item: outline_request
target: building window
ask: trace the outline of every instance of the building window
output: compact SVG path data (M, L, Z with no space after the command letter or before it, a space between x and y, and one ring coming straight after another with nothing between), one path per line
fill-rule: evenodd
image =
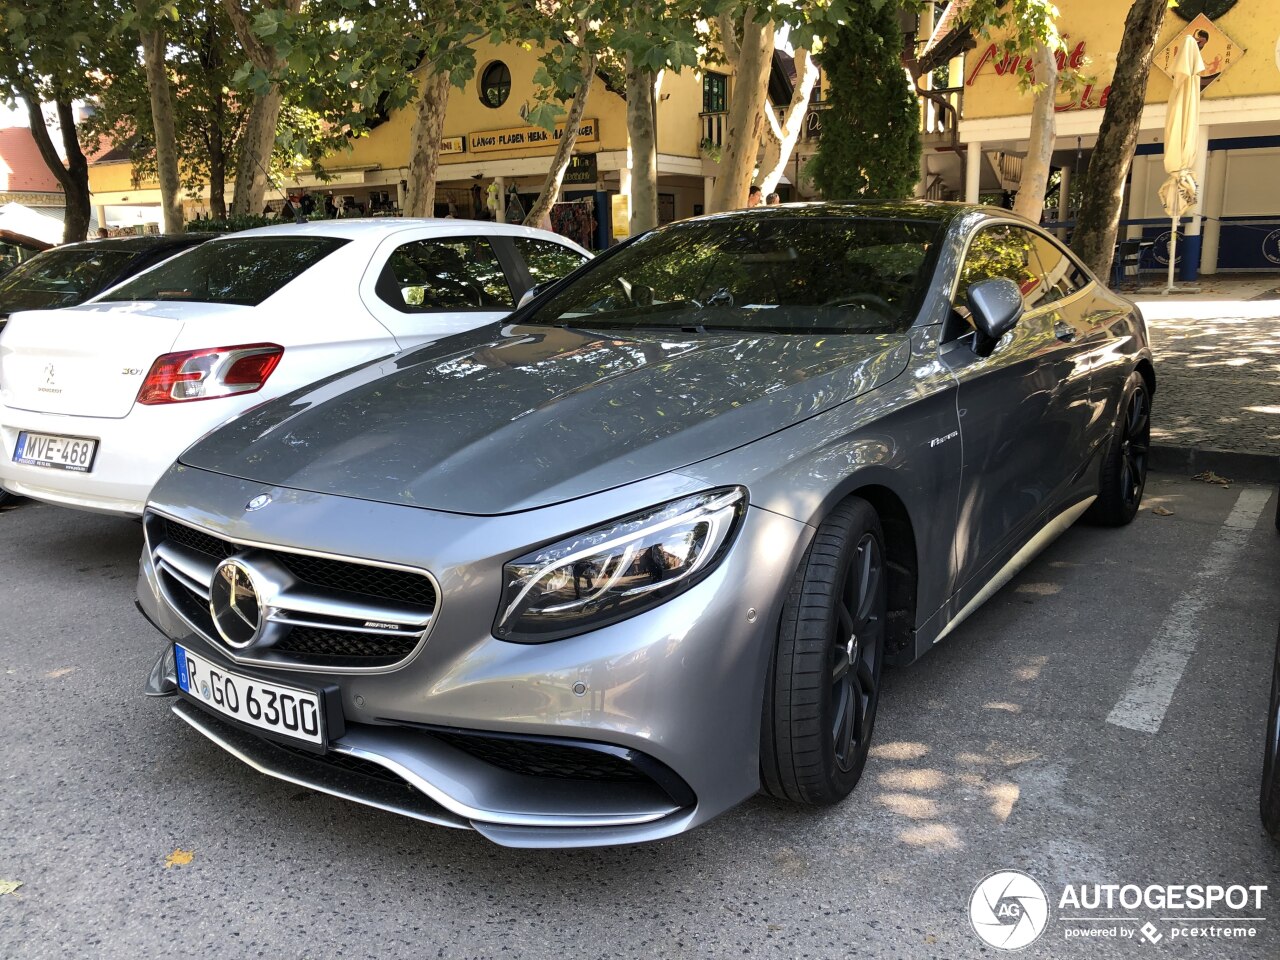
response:
M705 72L703 78L703 113L719 113L726 111L727 99L727 75L710 72Z
M500 61L494 61L485 67L481 74L480 85L480 98L482 103L491 108L497 108L503 105L509 96L511 87L511 77L510 72L506 64Z

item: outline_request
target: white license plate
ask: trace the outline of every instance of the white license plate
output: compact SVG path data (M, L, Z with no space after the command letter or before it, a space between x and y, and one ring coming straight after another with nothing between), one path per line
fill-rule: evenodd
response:
M93 439L42 434L23 431L19 433L13 458L15 462L36 466L86 473L91 471L98 441Z
M178 682L181 689L210 709L248 725L286 737L316 744L324 744L324 718L319 696L313 692L268 683L233 672L213 664L176 643L175 654Z

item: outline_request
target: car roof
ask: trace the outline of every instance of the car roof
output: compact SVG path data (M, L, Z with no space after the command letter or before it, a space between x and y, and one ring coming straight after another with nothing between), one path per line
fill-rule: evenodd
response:
M502 222L446 218L375 217L371 218L344 218L313 220L300 223L282 223L241 231L231 235L237 237L295 236L308 237L329 237L353 240L379 240L405 230L435 229L442 233L470 232L485 235L528 236L548 236L547 231Z
M170 235L148 235L97 239L62 245L51 249L66 250L117 250L139 254L158 249L171 248L179 248L197 245L211 239L216 235L207 233L185 233Z
M973 214L1020 220L1024 219L1010 210L984 205L959 202L915 199L891 200L874 199L847 201L822 201L766 205L714 214L696 219L711 220L720 218L745 216L762 218L776 216L855 217L906 219L948 223Z

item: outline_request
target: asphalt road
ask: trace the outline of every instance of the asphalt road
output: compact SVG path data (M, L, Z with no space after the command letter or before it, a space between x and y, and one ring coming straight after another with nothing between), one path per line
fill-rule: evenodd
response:
M1280 957L1280 847L1264 837L1256 813L1269 659L1280 613L1280 549L1272 490L1155 477L1141 516L1125 531L1073 528L930 656L889 676L877 728L878 744L860 789L836 810L799 810L759 797L693 833L649 846L574 852L523 852L501 849L473 834L424 825L307 792L256 774L200 737L139 690L162 642L131 606L140 527L27 503L0 513L0 725L0 957L641 957L728 956L961 958L998 955L969 925L969 899L977 883L995 870L1019 868L1038 880L1051 900L1046 931L1021 957ZM1065 884L1270 884L1258 909L1178 912L1250 920L1252 939L1175 938L1171 909L1095 910L1086 924L1058 904ZM1133 937L1081 940L1070 930L1126 929ZM1136 935L1147 920L1162 939L1153 946Z

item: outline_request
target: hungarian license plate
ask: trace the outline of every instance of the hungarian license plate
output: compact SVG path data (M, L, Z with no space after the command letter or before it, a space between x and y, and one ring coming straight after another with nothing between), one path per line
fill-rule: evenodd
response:
M43 434L23 431L19 433L13 458L15 462L41 467L60 469L86 473L92 469L98 441L93 439Z
M315 692L264 682L217 666L179 644L174 644L178 683L181 689L208 708L240 722L284 737L324 745L325 724L319 695Z

